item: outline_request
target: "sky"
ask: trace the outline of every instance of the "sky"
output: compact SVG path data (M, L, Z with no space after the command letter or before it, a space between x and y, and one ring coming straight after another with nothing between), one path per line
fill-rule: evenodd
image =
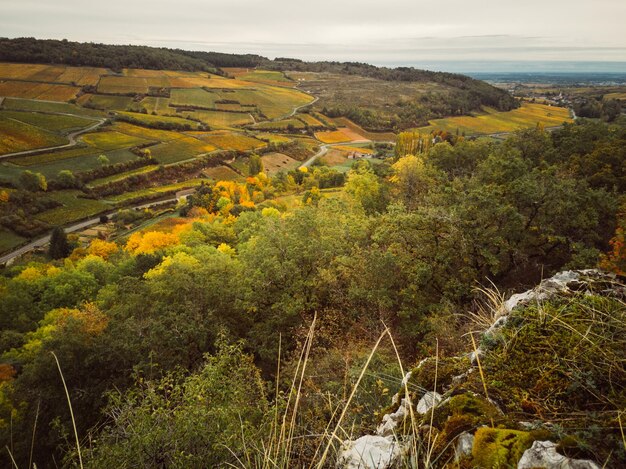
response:
M429 0L318 0L305 2L292 0L0 0L0 36L15 37L23 36L118 44L137 44L239 53L254 53L270 57L285 56L311 60L362 61L379 65L410 65L431 64L431 68L459 67L480 68L482 64L491 64L502 70L503 64L539 64L554 70L566 63L583 61L626 73L626 0L448 0L444 2Z

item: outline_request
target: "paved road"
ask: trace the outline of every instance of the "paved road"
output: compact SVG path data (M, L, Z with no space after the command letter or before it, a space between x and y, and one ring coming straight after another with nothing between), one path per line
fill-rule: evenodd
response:
M68 134L69 143L62 145L23 151L0 155L0 159L19 156L25 156L36 153L43 153L43 152L73 147L77 144L77 137L85 133L94 130L106 122L106 118L97 120L97 122L90 126L75 132ZM64 115L75 117L79 117L94 120L91 118L64 113L51 113L49 112L45 114Z
M50 242L50 235L46 235L27 244L15 250L0 257L0 265L6 264L9 261L46 244ZM99 216L73 224L65 228L66 233L70 233L81 230L88 227L100 223L100 214ZM142 209L164 204L170 202L177 201L176 197L148 203L127 208ZM116 212L114 210L106 213L102 215L110 215Z
M302 164L301 163L300 168L305 167L310 167L311 164L318 158L322 156L328 152L328 148L332 145L322 144L319 151L314 155L312 156Z

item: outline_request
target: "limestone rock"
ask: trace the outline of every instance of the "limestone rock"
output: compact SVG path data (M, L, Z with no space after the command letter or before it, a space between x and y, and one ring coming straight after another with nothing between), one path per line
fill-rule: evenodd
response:
M556 448L556 444L550 441L535 441L530 449L526 450L518 463L517 469L600 469L600 467L592 461L572 459L557 453Z
M471 456L474 440L474 436L467 432L463 432L458 436L457 441L455 447L456 459L459 460L467 456Z
M336 465L337 469L387 469L391 468L399 462L404 452L402 446L392 437L387 437L370 435L366 435L354 441L349 440L344 442L340 451L337 463Z
M377 435L384 436L388 436L393 435L398 424L402 423L410 414L410 401L403 397L397 410L393 413L385 414L382 419L382 423L378 427L376 431Z
M417 413L422 414L426 414L431 409L439 404L442 400L442 396L438 393L434 391L429 391L421 398L417 405L416 409Z

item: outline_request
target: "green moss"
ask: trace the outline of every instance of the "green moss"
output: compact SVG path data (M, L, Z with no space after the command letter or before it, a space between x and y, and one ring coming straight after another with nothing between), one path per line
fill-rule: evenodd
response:
M447 402L433 410L433 425L439 429L444 431L452 438L460 433L473 427L490 424L500 420L502 416L498 409L490 402L483 397L470 392L451 397ZM430 412L424 418L425 421L430 421Z
M517 467L518 462L525 450L531 446L534 439L530 433L516 430L482 427L476 432L472 452L474 466L487 469L498 468Z

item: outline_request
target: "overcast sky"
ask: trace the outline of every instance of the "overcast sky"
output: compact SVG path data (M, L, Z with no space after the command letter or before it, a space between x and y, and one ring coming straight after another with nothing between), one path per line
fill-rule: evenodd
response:
M0 36L14 37L27 36L123 44L139 44L241 53L249 52L271 57L288 56L311 60L355 60L387 65L432 63L443 61L542 61L547 64L563 61L593 61L626 62L626 0L365 0L354 1L340 0L97 0L0 0Z

